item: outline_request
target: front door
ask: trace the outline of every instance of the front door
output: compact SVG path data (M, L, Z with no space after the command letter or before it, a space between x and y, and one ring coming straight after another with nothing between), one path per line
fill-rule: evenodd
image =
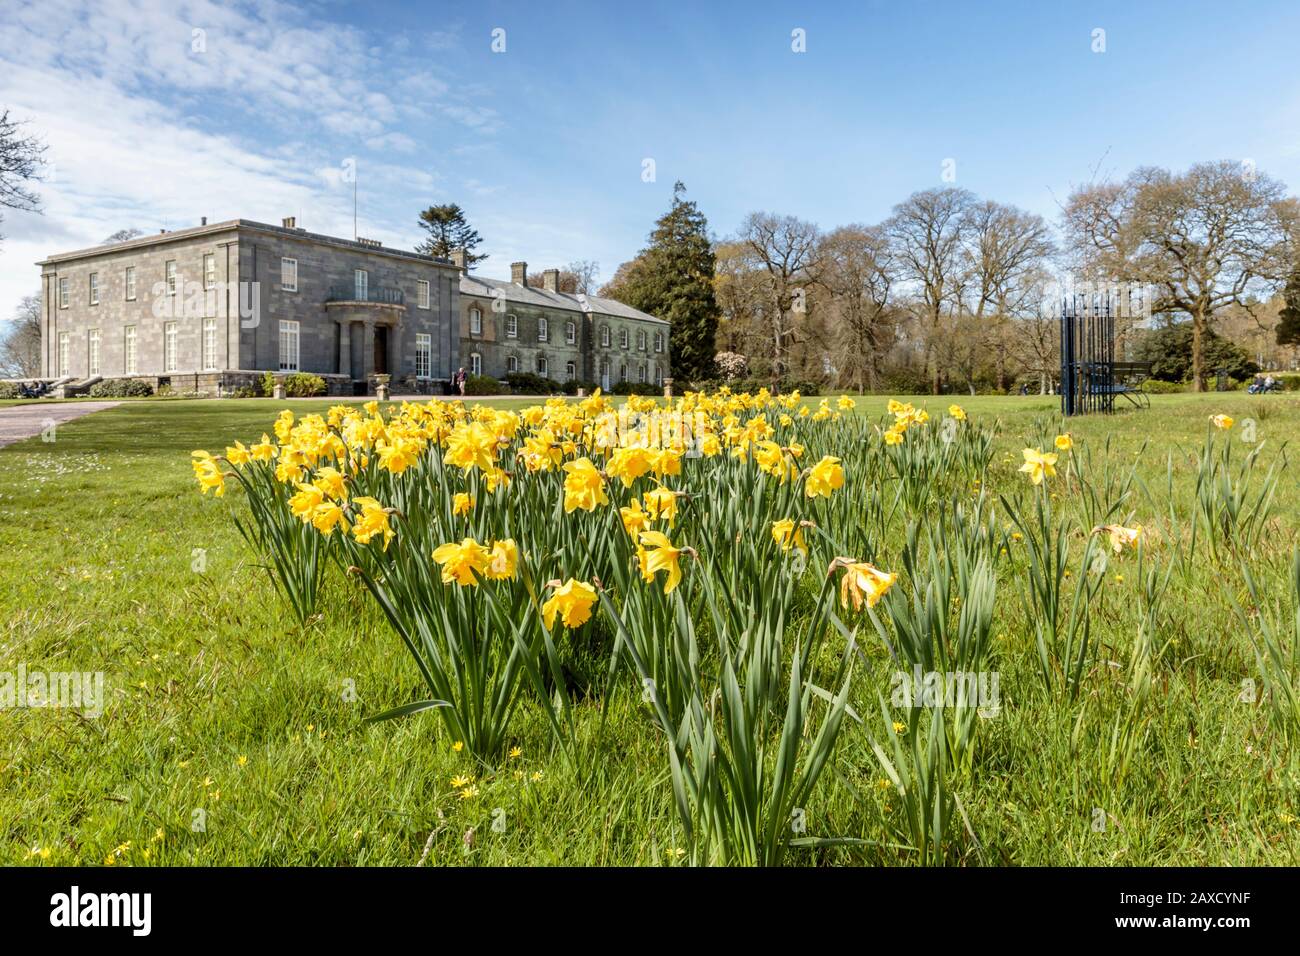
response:
M389 373L388 364L388 328L384 326L376 326L374 330L374 373L379 374L385 374Z

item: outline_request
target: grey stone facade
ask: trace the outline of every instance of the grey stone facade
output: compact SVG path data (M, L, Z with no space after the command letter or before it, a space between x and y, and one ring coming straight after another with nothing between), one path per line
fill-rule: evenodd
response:
M477 364L481 374L500 379L513 371L537 373L561 382L574 379L609 389L622 381L658 384L671 375L668 362L669 323L612 299L558 292L558 271L548 269L543 288L528 285L526 263L514 263L511 283L464 274L460 280L460 334L463 366L471 372Z
M529 287L523 263L515 263L513 282L476 278L444 259L306 232L288 219L281 227L245 220L232 220L49 257L42 262L42 378L136 378L186 391L227 394L267 371L321 374L332 394L370 392L377 374L391 374L396 392L438 391L459 367L501 379L512 369L611 386L622 380L655 383L668 376L668 323L612 300L557 292L558 272L546 272L546 288Z

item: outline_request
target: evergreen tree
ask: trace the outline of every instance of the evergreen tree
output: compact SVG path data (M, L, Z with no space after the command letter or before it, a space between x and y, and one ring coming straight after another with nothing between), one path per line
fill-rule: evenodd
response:
M621 269L605 292L634 307L668 321L671 326L669 357L673 376L688 381L710 378L714 373L715 337L719 315L713 285L715 258L707 228L707 221L694 202L683 199L686 188L680 181L674 184L672 206L658 221L649 238L649 244L630 265Z
M438 258L450 258L452 252L459 249L465 249L467 267L486 259L487 255L474 255L473 250L483 241L477 231L471 227L462 208L455 204L430 206L419 214L419 226L429 233L429 237L418 245L416 251Z
M1297 267L1288 280L1283 293L1285 303L1279 314L1279 323L1276 329L1276 341L1279 346L1291 346L1300 345L1300 267Z

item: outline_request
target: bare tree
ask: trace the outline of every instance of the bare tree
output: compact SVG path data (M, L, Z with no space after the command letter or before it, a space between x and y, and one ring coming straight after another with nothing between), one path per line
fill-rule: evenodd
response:
M599 263L592 260L576 260L569 263L563 271L573 277L574 285L574 291L579 294L594 294L597 287L597 278L599 274Z
M42 303L40 293L23 297L20 301L14 316L0 334L0 376L12 378L33 378L39 376L41 371L40 354L41 330L40 322Z
M966 277L967 307L977 321L965 332L977 337L995 361L997 389L1005 391L1007 387L1007 324L1036 293L1035 284L1040 278L1043 266L1055 251L1048 224L1040 216L986 199L974 205L967 212Z
M110 245L128 241L143 235L142 231L133 227L128 227L116 231L107 237L103 241L100 245Z
M1140 168L1122 183L1084 187L1071 194L1065 208L1063 227L1077 261L1089 273L1117 281L1149 285L1154 293L1151 305L1154 312L1180 312L1189 316L1192 324L1192 373L1195 390L1204 390L1203 335L1219 308L1261 300L1281 282L1290 262L1296 210L1279 182L1231 160L1197 164L1178 176L1159 168Z
M0 113L0 207L29 211L39 211L40 198L30 185L39 180L46 147L34 137L23 136L21 123L11 120L7 109Z
M714 345L721 351L740 354L750 360L750 372L754 371L753 359L764 353L767 336L762 329L766 279L748 244L739 241L715 242L714 296L721 314Z
M915 192L908 199L894 207L893 214L884 226L901 279L911 285L916 295L919 325L925 337L925 361L930 373L932 393L939 394L942 379L939 361L935 359L934 346L940 337L945 314L951 314L961 285L961 274L964 267L963 244L968 228L968 212L976 198L968 191L952 187Z
M794 217L763 213L752 213L742 226L739 238L749 249L766 276L765 314L771 347L773 377L781 377L789 371L789 350L797 334L801 316L806 314L809 286L816 281L818 244L820 233L816 225Z
M895 339L890 296L894 281L893 265L888 242L879 226L848 225L837 229L823 237L818 257L822 265L819 281L829 294L825 310L829 312L830 338L836 349L836 358L841 380L851 383L859 390L878 388L881 361Z

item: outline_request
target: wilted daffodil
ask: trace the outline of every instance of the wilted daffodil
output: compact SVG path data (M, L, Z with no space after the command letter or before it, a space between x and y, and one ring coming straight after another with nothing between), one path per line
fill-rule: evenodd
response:
M847 608L851 601L854 611L860 610L864 600L868 608L874 607L880 599L893 585L897 579L896 574L883 571L867 563L839 559L831 565L843 567L845 572L840 586L841 606Z
M819 496L830 497L833 491L840 488L844 485L845 475L839 459L829 455L824 457L810 469L805 484L805 495L810 498Z
M1121 553L1125 547L1135 547L1144 532L1140 525L1131 528L1116 524L1100 526L1094 531L1107 533L1110 539L1110 543L1115 553Z
M1042 483L1045 477L1049 478L1055 476L1055 466L1058 456L1054 453L1044 453L1038 448L1026 448L1022 451L1024 462L1018 470L1029 475L1032 484L1038 485Z
M564 626L568 628L578 627L590 619L592 607L597 599L596 590L590 585L571 578L563 584L557 587L553 594L544 604L542 610L544 621L548 629L553 627L556 616L559 615Z
M485 574L489 561L488 550L471 538L464 538L459 544L453 543L443 544L433 552L432 557L442 568L441 579L444 584L455 583L461 586L474 586L478 583L474 573Z

